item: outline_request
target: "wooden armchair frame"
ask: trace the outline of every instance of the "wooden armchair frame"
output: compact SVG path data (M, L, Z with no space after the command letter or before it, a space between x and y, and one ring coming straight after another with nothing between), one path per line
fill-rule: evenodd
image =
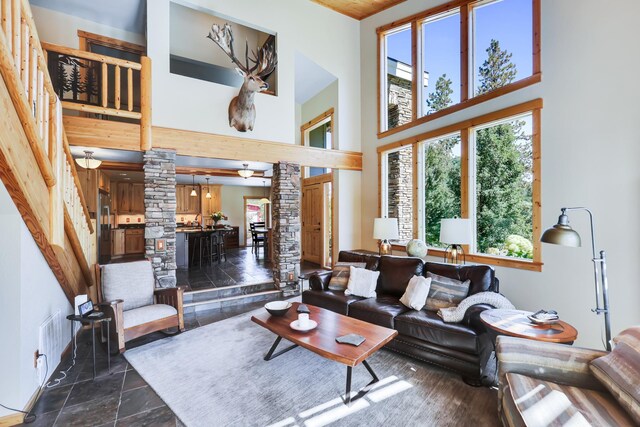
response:
M180 287L170 288L156 288L154 291L154 304L165 304L176 308L177 314L141 324L125 329L124 326L124 301L120 299L112 301L104 301L103 297L101 277L101 266L96 263L96 277L98 306L107 316L111 317L110 338L111 342L117 344L118 351L123 354L126 349L125 343L134 339L148 334L154 332L176 327L180 333L185 330L184 325L183 300L184 288Z

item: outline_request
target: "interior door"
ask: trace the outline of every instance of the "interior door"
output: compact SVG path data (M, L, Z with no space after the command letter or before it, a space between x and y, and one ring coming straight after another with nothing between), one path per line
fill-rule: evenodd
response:
M323 246L323 227L324 221L323 188L323 184L314 184L303 187L302 200L302 259L317 264L322 264Z

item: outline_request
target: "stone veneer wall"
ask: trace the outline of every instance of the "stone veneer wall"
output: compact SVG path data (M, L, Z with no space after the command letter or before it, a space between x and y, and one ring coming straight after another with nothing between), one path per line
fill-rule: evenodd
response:
M388 128L391 129L410 122L412 118L412 104L411 81L396 76L388 75Z
M412 184L412 148L410 146L388 155L388 203L388 211L387 213L389 218L398 218L399 234L401 240L408 240L413 238L413 223Z
M286 162L274 163L273 171L271 195L272 223L272 233L274 257L273 275L276 285L280 287L297 282L300 269L301 250L300 245L301 229L300 210L301 198L300 165Z
M145 253L147 258L151 260L159 287L176 287L176 171L175 167L176 151L156 149L144 153L145 213ZM156 244L158 240L165 240L165 247L163 251L156 251Z

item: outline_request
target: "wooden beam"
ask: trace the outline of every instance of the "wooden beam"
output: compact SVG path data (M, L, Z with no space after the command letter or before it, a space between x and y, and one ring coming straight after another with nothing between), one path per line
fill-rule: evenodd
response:
M103 63L104 64L118 65L124 68L131 68L135 70L141 70L141 64L135 62L124 60L118 58L107 56L72 48L45 42L42 42L42 48L49 52L53 52L69 56Z
M362 170L362 153L342 150L328 150L291 144L259 140L158 127L153 127L154 148L175 149L178 155L231 160L241 160L274 163L281 161L295 162L305 166L352 170ZM134 151L141 151L140 142L140 125L72 116L65 116L63 120L66 134L71 145Z
M93 286L93 274L86 260L82 246L78 237L72 220L65 205L64 210L64 228L67 238L71 244L71 248L80 267L87 286Z
M144 55L146 51L146 47L141 45L93 33L81 30L77 30L77 34L80 40L88 47L88 44L94 44L112 48L118 50L122 50L139 55ZM81 48L81 50L87 50Z
M180 166L176 166L176 174L181 175L213 176L226 177L236 177L240 178L236 169L206 168L200 167ZM98 169L113 171L122 171L139 172L143 171L143 163L132 163L108 161L103 161ZM264 171L254 171L253 177L264 177Z
M67 101L62 101L62 105L64 109L79 111L87 113L101 114L114 116L133 119L141 119L142 114L139 112L130 111L98 106ZM116 106L119 106L120 95L116 91Z

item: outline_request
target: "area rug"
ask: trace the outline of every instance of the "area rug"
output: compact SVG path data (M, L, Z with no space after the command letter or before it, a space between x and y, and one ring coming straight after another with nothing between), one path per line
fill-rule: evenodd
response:
M496 392L490 389L469 387L456 375L386 350L379 351L368 360L381 380L370 392L347 407L340 398L345 389L346 369L344 365L327 360L303 348L298 347L269 361L262 360L275 338L272 333L252 322L250 312L129 350L125 354L126 358L186 426L306 426L310 427L327 425L354 426L498 426ZM353 370L352 390L357 391L372 379L361 364ZM282 340L280 349L290 344Z

